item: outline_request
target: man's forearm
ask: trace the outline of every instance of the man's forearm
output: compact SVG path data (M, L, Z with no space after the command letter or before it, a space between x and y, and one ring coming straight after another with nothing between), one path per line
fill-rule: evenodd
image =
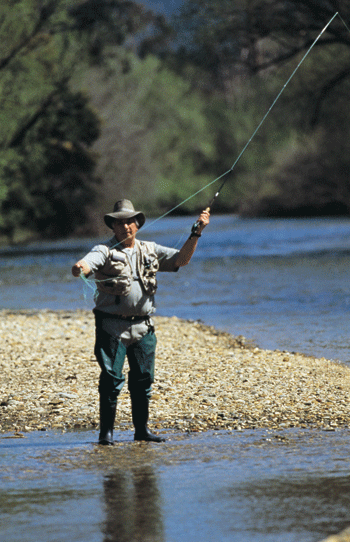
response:
M175 264L177 267L181 267L187 265L190 261L196 249L199 237L200 237L203 230L209 222L209 215L210 217L209 209L202 211L202 212L197 221L195 231L192 231L190 236L180 250Z
M183 246L180 250L177 257L176 264L177 267L181 267L187 265L190 261L195 251L198 241L198 237L189 237Z

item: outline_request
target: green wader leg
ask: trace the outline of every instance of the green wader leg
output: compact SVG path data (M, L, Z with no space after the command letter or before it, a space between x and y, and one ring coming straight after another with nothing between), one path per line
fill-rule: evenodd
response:
M127 355L130 368L128 386L130 393L132 408L132 418L135 429L134 440L139 441L164 442L165 439L153 434L149 431L147 426L149 417L149 403L151 392L151 386L154 380L155 351L156 345L156 337L153 330L139 341L131 345L127 349Z
M102 323L100 319L96 317L96 332L95 355L100 366L101 370L99 386L100 402L100 430L98 443L102 445L113 445L113 431L116 414L117 402L117 398L125 382L125 378L122 372L126 353L126 347L118 339L111 336L102 329Z
M147 427L149 416L149 399L144 391L142 392L140 389L140 393L131 393L132 411L132 415L133 423L135 428L134 441L141 441L164 442L165 439L156 435L151 433Z
M114 445L113 436L113 431L116 414L117 402L111 404L111 403L100 395L100 430L98 444L103 445Z

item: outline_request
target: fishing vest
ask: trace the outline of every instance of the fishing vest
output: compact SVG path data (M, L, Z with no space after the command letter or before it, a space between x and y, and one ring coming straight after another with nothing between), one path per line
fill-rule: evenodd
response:
M135 239L136 250L137 254L136 263L136 267L137 279L134 279L133 272L128 258L126 254L116 249L108 249L108 255L105 263L99 270L95 272L96 285L98 290L111 295L126 296L130 293L133 280L140 280L147 294L154 295L157 289L157 283L156 274L159 268L159 263L154 244L151 242L139 241Z

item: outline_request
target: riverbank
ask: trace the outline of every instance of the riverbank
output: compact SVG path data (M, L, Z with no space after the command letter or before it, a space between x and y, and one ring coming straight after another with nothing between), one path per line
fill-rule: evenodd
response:
M281 429L291 427L313 427L328 430L350 426L350 369L341 364L296 353L262 350L249 344L243 337L237 338L197 322L169 318L155 317L158 341L156 368L156 381L153 388L150 427L154 430L174 431L239 430L258 428ZM19 436L24 432L36 430L98 427L98 388L99 368L93 355L94 339L94 320L91 311L13 311L1 310L0 315L0 344L2 383L0 394L1 432L13 432ZM119 401L116 429L132 430L129 396L125 385Z

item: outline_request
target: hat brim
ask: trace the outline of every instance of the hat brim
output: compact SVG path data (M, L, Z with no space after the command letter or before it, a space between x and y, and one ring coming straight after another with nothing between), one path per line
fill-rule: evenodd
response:
M118 219L137 218L138 220L138 225L139 223L138 229L140 229L144 224L146 219L144 214L141 212L124 211L120 211L120 212L111 213L104 216L104 221L107 226L111 229L113 229L113 224L114 220Z

